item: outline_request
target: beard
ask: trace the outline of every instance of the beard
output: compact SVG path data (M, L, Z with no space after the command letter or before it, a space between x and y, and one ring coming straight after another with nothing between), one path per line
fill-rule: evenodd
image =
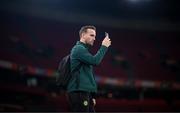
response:
M90 41L90 45L93 46L94 42L95 41Z
M94 42L95 41L88 41L85 43L91 46L93 46Z

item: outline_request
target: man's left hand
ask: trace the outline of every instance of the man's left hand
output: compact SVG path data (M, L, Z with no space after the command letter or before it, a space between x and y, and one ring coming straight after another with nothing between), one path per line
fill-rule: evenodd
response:
M96 104L96 99L93 98L92 100L93 102L94 107Z

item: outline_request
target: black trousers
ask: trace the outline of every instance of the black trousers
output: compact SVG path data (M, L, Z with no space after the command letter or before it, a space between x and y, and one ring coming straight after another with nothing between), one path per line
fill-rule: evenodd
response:
M93 98L91 93L87 92L79 91L74 91L76 92L72 92L68 93L68 98L70 106L71 113L72 112L95 112L93 103L92 98Z

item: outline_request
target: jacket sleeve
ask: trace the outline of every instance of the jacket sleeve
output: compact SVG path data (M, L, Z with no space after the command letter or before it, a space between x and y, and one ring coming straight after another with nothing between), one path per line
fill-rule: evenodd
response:
M82 47L78 47L75 52L76 58L82 62L88 64L92 65L96 65L100 64L100 63L104 56L108 48L107 47L102 45L95 55L94 56L90 53L89 52L86 48Z

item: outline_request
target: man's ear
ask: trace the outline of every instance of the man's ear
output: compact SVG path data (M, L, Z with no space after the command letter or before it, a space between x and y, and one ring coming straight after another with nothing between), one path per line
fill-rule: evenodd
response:
M81 36L81 38L84 38L85 33L82 33Z
M85 34L83 33L82 32L81 37L84 37Z

